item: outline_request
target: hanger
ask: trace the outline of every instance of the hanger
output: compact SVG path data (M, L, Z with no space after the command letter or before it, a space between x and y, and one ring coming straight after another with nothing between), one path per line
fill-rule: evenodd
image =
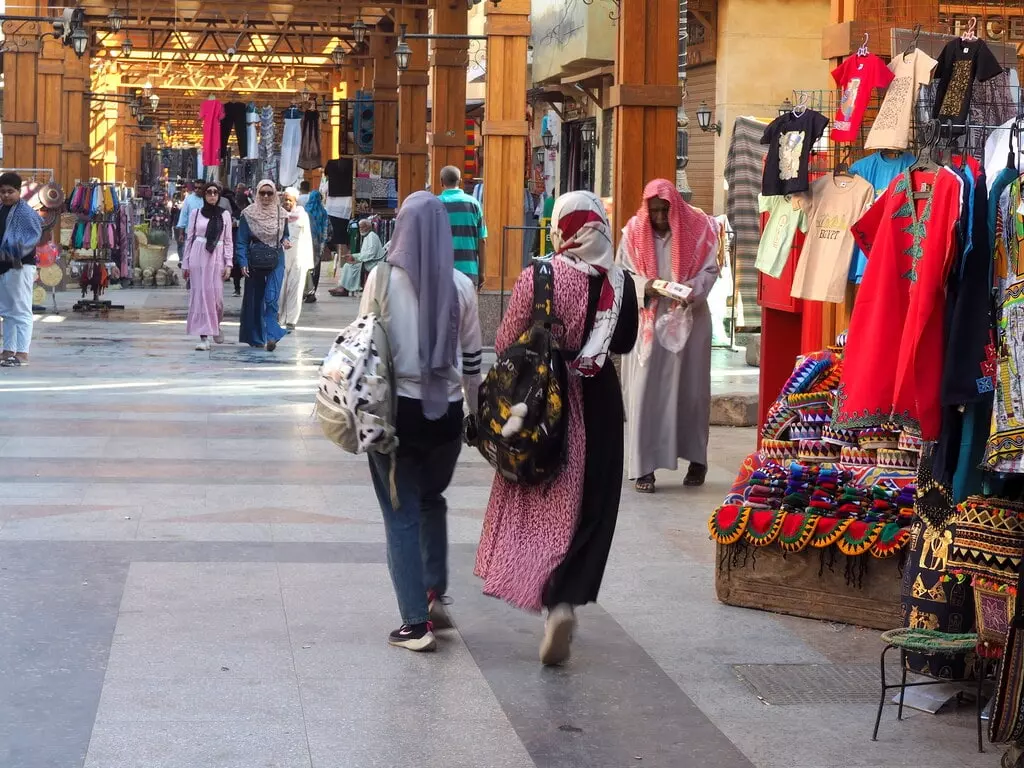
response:
M807 100L808 102L808 94L804 91L800 96L798 103L792 108L791 114L796 117L802 116L806 111L808 107Z
M849 178L853 178L849 170L852 158L852 152L849 147L845 147L841 156L837 151L835 166L833 168L833 181L841 176Z
M922 145L921 153L917 161L907 169L908 178L912 178L914 172L938 173L939 167L933 160L933 151L939 136L939 126L937 121L933 120L927 123L925 129L925 140ZM911 197L914 201L929 198L931 194L931 189L911 193Z
M908 45L902 55L905 62L907 57L911 53L917 49L918 43L922 29L922 24L919 23L915 25L913 37Z
M857 51L856 55L860 57L868 56L869 52L868 46L869 38L869 33L865 32L864 35L864 39L860 47Z
M1018 117L1013 123L1010 128L1009 143L1009 148L1007 162L1007 169L1017 171L1017 157L1020 151L1020 118ZM1014 142L1015 138L1017 142L1017 151L1014 150Z
M960 38L964 41L967 42L973 41L978 39L976 34L977 22L977 17L971 17L968 23L967 29Z

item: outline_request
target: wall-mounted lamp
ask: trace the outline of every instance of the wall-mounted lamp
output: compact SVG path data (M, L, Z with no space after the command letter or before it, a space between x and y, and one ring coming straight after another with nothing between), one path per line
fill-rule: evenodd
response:
M596 127L594 123L590 121L585 121L581 127L580 130L582 140L586 143L594 143L596 138Z
M542 135L542 141L545 148L549 150L557 149L557 145L555 141L555 138L550 129L545 129Z
M340 67L344 64L345 58L345 50L339 42L332 51L331 56L333 62L336 67Z
M152 93L148 98L151 108L154 112L158 109L160 98L158 94Z
M89 34L83 26L79 26L74 29L71 36L71 45L77 57L81 58L85 53L88 46L89 38Z
M400 28L400 35L398 44L394 52L398 71L403 72L407 71L409 65L412 52L406 40L406 24L402 24Z
M127 35L121 45L122 55L126 57L130 55L133 49L133 45L131 40Z
M722 125L719 120L712 124L711 119L712 115L706 101L702 101L696 112L698 124L703 132L714 132L720 136L722 132Z
M151 82L147 80L142 87L142 95L147 98L152 94L153 88Z

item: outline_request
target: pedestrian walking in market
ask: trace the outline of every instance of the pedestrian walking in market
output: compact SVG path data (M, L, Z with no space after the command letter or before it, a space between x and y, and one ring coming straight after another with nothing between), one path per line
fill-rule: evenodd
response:
M386 265L378 266L368 277L360 307L360 315L373 311L381 279L388 279L379 313L390 341L397 396L397 454L393 457L369 453L371 477L383 515L388 549L388 563L403 625L389 635L389 644L415 651L432 650L437 646L433 630L452 626L444 606L448 575L448 559L445 492L453 475L462 444L464 401L471 413L476 413L481 364L481 335L475 287L469 278L455 270L452 237L444 207L438 199L423 191L408 196L397 215ZM398 506L392 504L392 482L397 492Z
M282 286L279 321L289 331L294 330L299 322L308 273L314 268L314 248L309 218L303 207L298 203L299 191L292 186L284 191L282 204L287 214L289 244L284 253L284 281Z
M186 331L189 336L200 336L196 351L208 351L211 347L211 339L218 344L223 343L221 328L224 305L224 281L230 277L234 251L230 213L220 207L221 189L216 183L210 183L204 188L204 206L191 212L187 226L181 264L182 273L189 285Z
M0 173L0 317L3 328L3 343L0 355L0 367L19 367L28 365L33 325L33 290L36 273L36 249L41 237L41 218L21 197L22 179L15 172Z
M539 655L543 664L554 665L567 661L576 621L575 608L596 601L615 530L621 491L624 409L620 385L610 355L630 352L636 339L638 319L637 299L623 270L615 264L612 233L602 202L592 193L579 191L560 196L554 207L550 236L554 247L553 312L561 323L551 326L574 375L568 376L567 455L558 477L543 485L518 484L495 475L476 560L475 573L484 579L484 592L531 612L548 611ZM531 327L534 309L534 270L530 267L519 276L497 335L496 348L500 355Z
M240 221L236 251L245 280L239 336L240 342L273 351L286 332L278 323L279 302L284 275L284 249L289 247L287 215L278 200L275 183L268 179L258 183L256 201L243 211Z
M624 228L618 255L619 264L632 274L638 300L643 303L638 344L622 363L629 438L629 475L639 493L655 493L655 469L676 470L680 457L690 462L683 484L700 487L706 479L711 397L710 384L712 324L707 298L718 277L718 229L713 218L686 203L672 182L659 178L646 185L642 205ZM690 289L687 299L667 299L654 289L653 282L659 279L684 285Z

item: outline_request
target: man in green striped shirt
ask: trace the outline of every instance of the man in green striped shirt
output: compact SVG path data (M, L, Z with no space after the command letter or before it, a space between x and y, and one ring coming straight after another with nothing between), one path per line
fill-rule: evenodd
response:
M454 267L472 279L478 287L482 284L484 249L487 232L480 203L461 189L461 171L455 166L445 166L439 174L443 190L439 197L446 209L452 232L455 262Z

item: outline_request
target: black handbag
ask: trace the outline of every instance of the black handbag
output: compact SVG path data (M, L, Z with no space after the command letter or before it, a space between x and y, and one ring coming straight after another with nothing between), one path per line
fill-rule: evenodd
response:
M277 268L280 257L280 243L270 245L254 237L250 238L248 258L249 268L256 271L265 272L272 272ZM280 208L277 215L280 223Z
M279 248L274 246L269 245L257 239L250 240L248 257L249 269L264 272L271 272L277 267L280 256Z

